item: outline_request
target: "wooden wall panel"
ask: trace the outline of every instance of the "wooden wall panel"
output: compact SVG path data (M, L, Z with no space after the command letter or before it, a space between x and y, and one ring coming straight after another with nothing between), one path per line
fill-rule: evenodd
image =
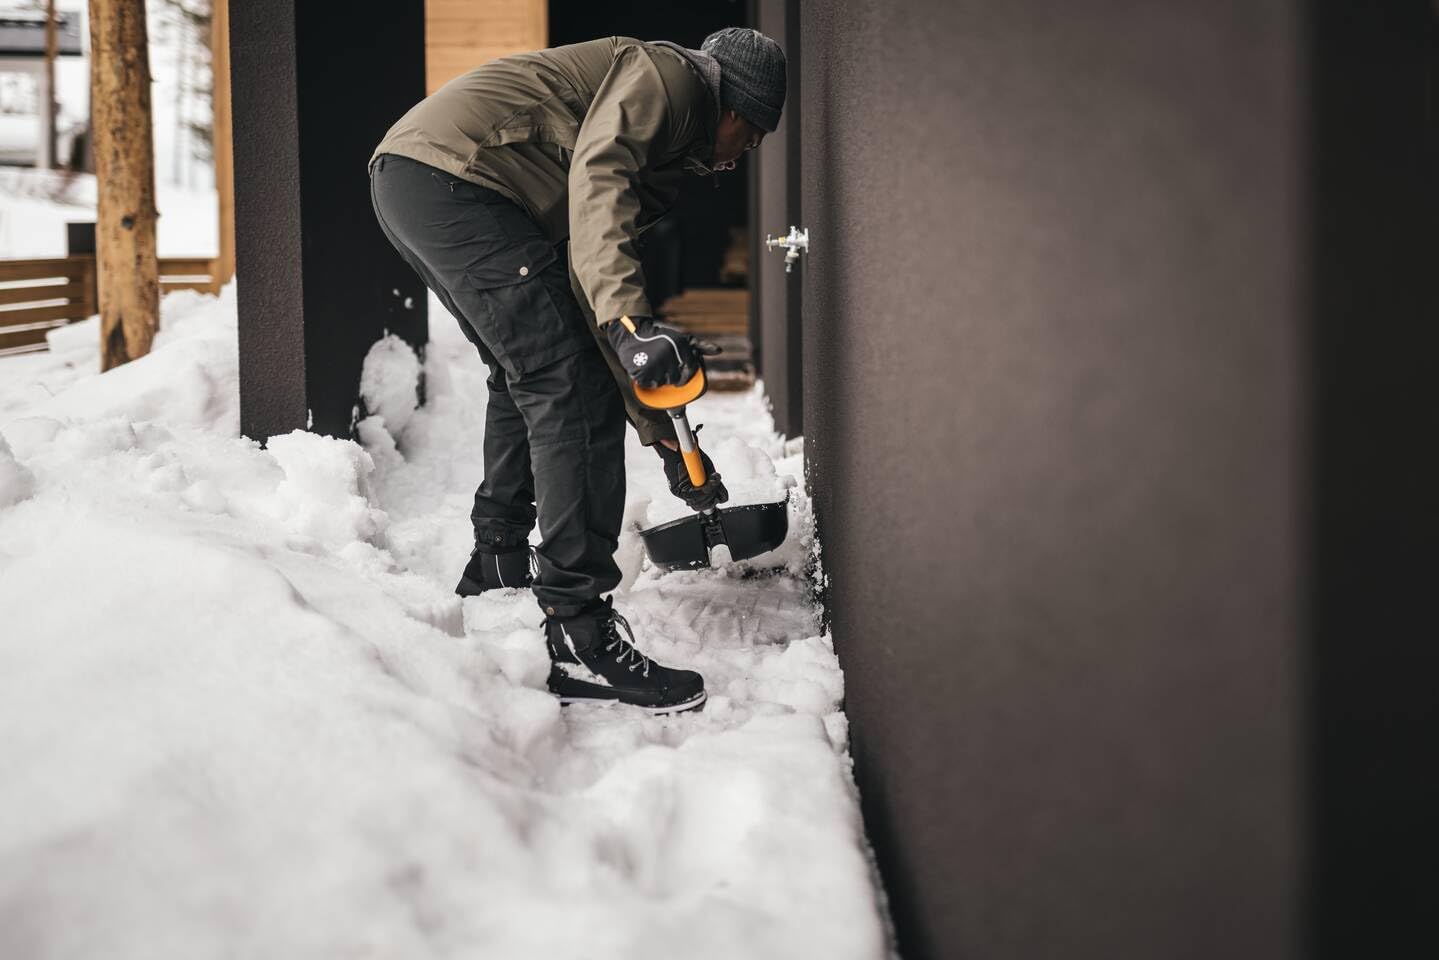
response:
M547 0L426 0L426 71L428 92L432 92L453 78L487 61L511 54L544 48L548 41Z

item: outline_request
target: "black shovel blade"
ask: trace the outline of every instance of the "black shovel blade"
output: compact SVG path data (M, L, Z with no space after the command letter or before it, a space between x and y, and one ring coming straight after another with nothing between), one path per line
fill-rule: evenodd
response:
M727 545L732 560L744 560L776 549L785 541L788 531L787 497L784 501L716 509L711 515L699 514L664 523L640 532L651 561L666 570L705 568L710 566L710 549L721 544Z

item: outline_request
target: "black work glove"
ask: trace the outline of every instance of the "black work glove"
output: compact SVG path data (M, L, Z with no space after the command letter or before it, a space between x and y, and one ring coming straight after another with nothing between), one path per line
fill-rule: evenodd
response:
M701 487L696 488L691 481L681 453L677 450L671 450L662 443L657 442L652 446L663 461L671 493L697 511L704 511L728 500L728 493L707 454L700 452L706 475L706 483Z
M689 381L703 365L703 357L720 352L716 345L700 341L676 328L647 317L629 318L635 329L631 331L621 319L611 321L605 327L607 336L624 368L638 385L645 387L668 385L681 385Z

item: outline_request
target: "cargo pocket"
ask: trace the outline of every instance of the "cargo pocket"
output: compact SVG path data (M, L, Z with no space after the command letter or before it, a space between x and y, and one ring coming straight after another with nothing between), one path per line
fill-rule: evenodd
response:
M583 317L569 289L568 277L550 243L538 238L509 246L490 255L467 269L467 279L479 297L489 317L494 341L493 352L508 372L515 376L544 367L589 345L590 336Z

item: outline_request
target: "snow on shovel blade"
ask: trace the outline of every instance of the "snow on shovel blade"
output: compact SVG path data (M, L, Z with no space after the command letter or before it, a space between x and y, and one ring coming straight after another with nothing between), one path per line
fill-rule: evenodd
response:
M651 561L666 570L703 568L710 566L710 550L722 544L727 546L732 560L744 560L770 551L783 544L788 532L788 498L779 502L720 508L709 515L699 514L664 523L640 532Z

